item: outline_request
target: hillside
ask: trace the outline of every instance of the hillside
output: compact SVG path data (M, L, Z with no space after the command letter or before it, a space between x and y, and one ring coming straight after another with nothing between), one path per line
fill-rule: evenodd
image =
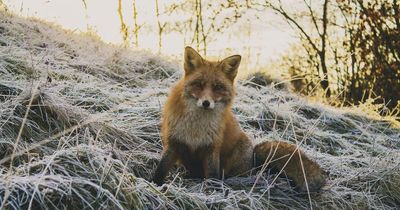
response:
M20 18L0 12L0 205L6 209L79 209L84 207L90 209L307 209L400 209L400 128L398 123L381 117L366 106L339 109L308 101L291 93L269 87L256 88L242 85L242 81L237 82L237 96L234 110L243 128L257 142L274 139L298 143L309 157L319 163L329 175L327 184L320 193L300 194L287 184L287 180L269 173L242 178L236 177L228 179L223 182L215 180L191 180L183 178L184 170L179 168L167 178L167 184L159 188L148 181L160 157L161 149L159 130L160 113L170 86L181 74L180 61L173 61L147 52L135 51L103 43L93 35L77 34L38 20ZM257 176L262 177L254 184Z

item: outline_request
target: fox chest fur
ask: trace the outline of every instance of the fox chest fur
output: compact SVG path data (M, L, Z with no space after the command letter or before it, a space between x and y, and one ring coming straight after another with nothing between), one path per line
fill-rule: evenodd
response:
M207 110L200 110L193 107L193 108L189 105L184 112L178 115L169 116L168 123L168 134L170 139L186 145L192 152L201 147L208 146L222 140L223 130L223 118L221 113L215 112L211 112Z

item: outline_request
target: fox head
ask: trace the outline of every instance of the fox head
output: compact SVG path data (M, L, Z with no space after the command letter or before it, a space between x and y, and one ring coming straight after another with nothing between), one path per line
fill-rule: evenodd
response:
M204 59L191 47L186 47L184 55L184 92L183 96L189 101L194 104L199 108L208 110L212 110L217 107L225 107L232 102L234 95L234 80L237 74L239 65L241 60L241 55L234 55L226 58L221 61L208 61Z

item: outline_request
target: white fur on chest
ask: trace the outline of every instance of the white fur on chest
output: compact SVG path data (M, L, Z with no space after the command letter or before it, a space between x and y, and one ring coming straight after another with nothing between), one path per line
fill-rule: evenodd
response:
M181 118L176 118L172 121L170 125L172 129L170 135L176 138L176 140L186 144L189 148L193 151L200 147L209 145L213 143L216 139L220 138L222 126L221 119L222 121L222 114L216 110L204 110L197 108L192 111L187 111Z

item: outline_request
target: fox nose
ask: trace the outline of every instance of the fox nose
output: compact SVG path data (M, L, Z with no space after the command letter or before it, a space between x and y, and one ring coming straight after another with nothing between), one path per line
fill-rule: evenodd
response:
M204 108L208 108L210 106L210 102L208 100L204 100L206 101L203 101L202 105Z

